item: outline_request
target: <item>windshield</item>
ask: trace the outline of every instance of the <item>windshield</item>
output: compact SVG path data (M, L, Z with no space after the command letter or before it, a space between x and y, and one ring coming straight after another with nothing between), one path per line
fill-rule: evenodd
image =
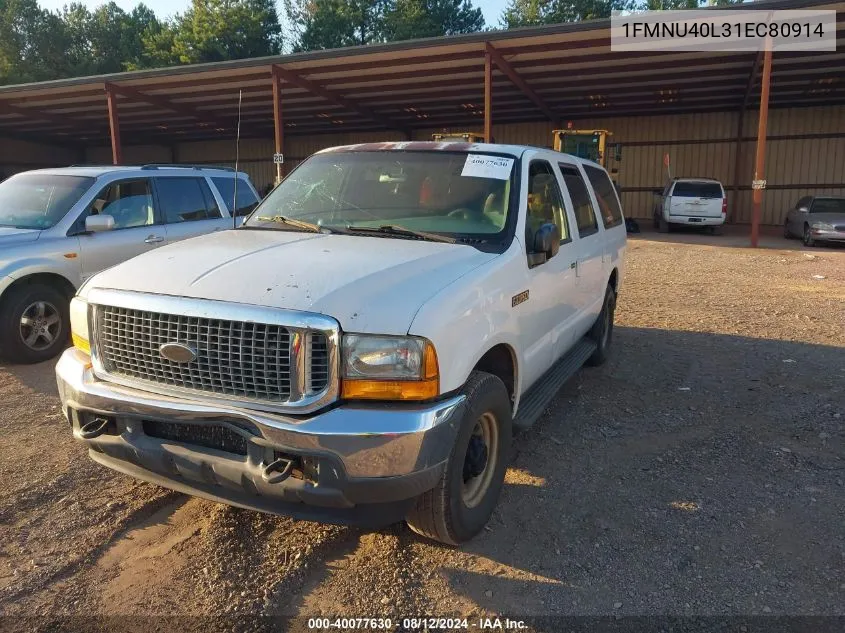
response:
M812 208L812 213L830 213L845 214L845 198L816 198L813 203Z
M329 228L339 229L392 226L412 231L490 239L503 231L506 224L514 159L489 155L445 152L382 151L317 154L304 162L263 201L246 223L252 227L281 228L269 220L275 215ZM285 230L299 230L289 225L283 225Z
M93 178L84 177L30 173L16 175L0 183L0 226L4 226L25 229L48 229L62 219L94 181Z

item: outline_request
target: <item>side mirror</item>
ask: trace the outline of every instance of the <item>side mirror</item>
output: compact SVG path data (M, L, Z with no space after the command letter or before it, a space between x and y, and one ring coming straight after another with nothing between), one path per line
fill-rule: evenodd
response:
M537 231L534 236L533 251L529 256L529 262L531 267L543 264L551 258L558 254L560 246L560 231L557 225L553 223L544 223Z
M802 206L797 209L800 213L809 213L809 208L805 206Z
M113 230L115 223L113 216L109 215L92 215L85 218L85 231L93 233Z

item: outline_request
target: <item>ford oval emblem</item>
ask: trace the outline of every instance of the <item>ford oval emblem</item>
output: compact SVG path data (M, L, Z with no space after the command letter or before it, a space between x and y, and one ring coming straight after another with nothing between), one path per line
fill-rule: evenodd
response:
M196 350L187 345L180 343L164 343L159 348L159 354L165 359L177 363L189 363L197 358Z

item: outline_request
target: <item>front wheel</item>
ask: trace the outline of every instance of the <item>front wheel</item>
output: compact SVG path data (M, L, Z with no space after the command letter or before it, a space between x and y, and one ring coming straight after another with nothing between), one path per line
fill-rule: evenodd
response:
M612 286L609 284L606 290L604 301L601 311L596 321L587 335L597 345L596 349L586 362L587 365L594 366L602 365L607 360L612 339L613 327L615 315L616 294Z
M69 304L67 298L53 287L39 284L21 286L12 290L3 300L0 310L0 354L6 360L26 364L41 362L56 356L64 349L69 338Z
M812 236L811 231L809 225L805 225L803 235L803 244L808 247L812 247L815 246L815 240Z
M471 539L480 532L489 520L498 500L503 483L512 432L511 405L505 385L497 376L474 370L462 391L466 395L465 410L453 449L443 474L435 487L417 498L415 505L406 517L407 524L418 534L449 545L459 545Z

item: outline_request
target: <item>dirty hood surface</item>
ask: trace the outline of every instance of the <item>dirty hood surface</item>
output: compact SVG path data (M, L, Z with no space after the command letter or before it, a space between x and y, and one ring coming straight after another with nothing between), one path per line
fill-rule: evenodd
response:
M174 243L129 260L96 275L86 287L85 292L94 287L217 300L321 313L336 318L345 331L392 334L406 333L416 313L426 300L457 279L498 256L464 245L389 238L323 234L287 231L238 229L226 231Z

